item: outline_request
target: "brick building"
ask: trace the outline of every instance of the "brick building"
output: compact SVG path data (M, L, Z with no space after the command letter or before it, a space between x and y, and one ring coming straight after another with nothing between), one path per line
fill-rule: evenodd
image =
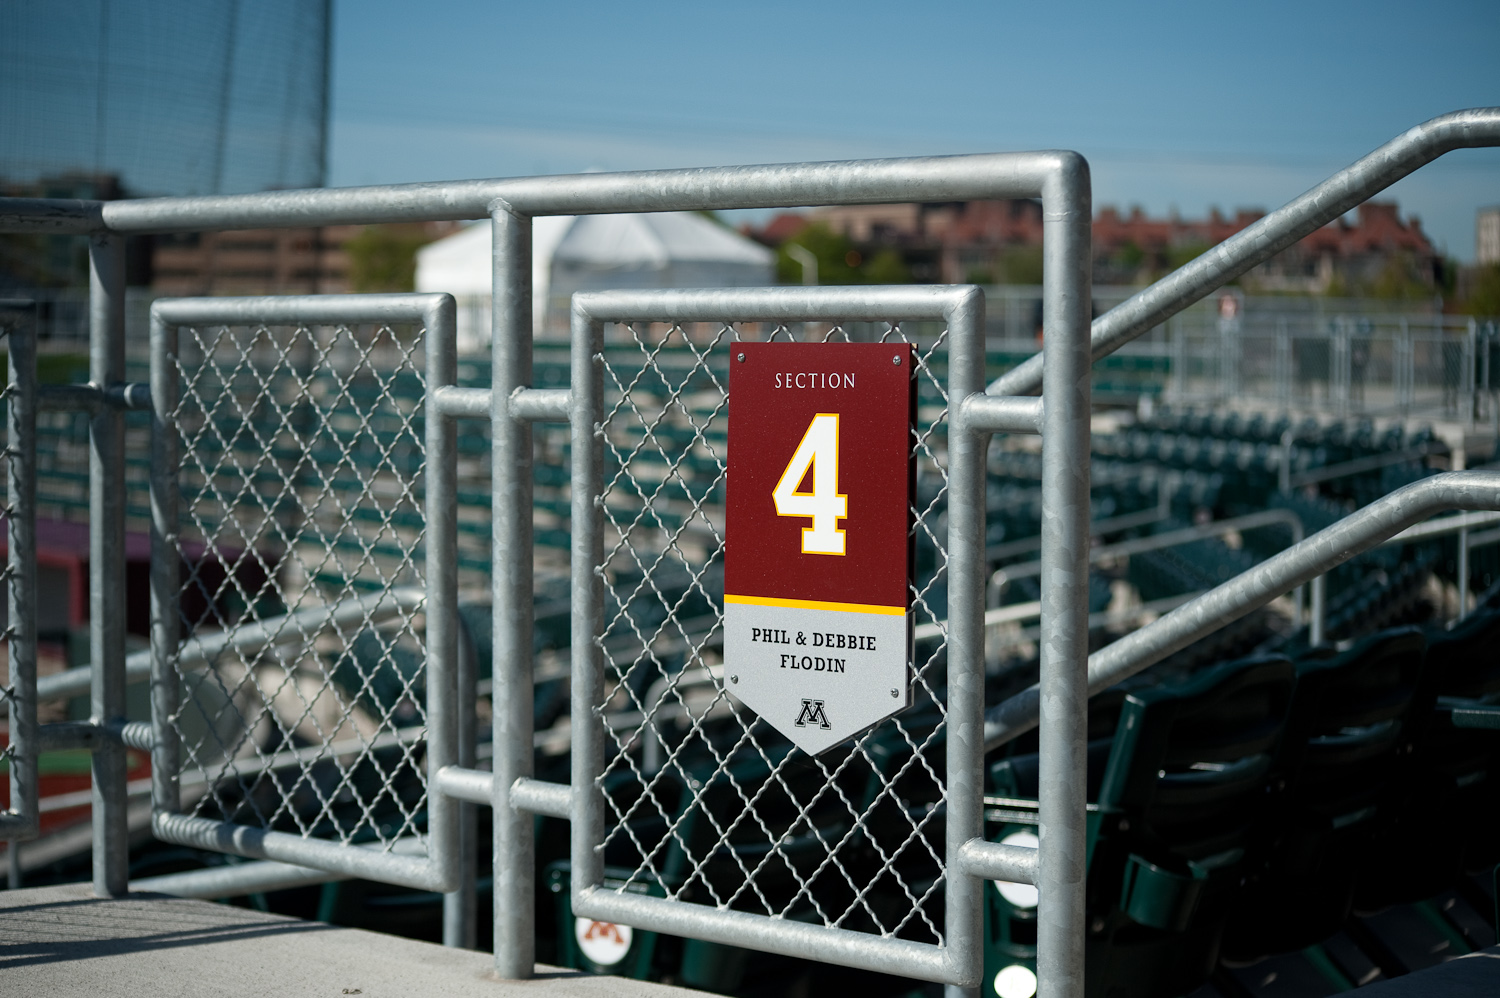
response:
M308 294L348 292L349 288L349 259L342 244L361 230L357 225L311 229L276 229L163 235L157 238L152 261L152 291L161 295Z
M281 229L175 234L157 237L152 258L152 291L162 295L306 294L346 293L357 289L358 265L350 242L369 236L371 228L348 225L308 229ZM417 225L375 227L393 238L371 248L372 253L410 257L418 245L448 235L457 228L457 223L424 223ZM376 261L389 266L397 261Z
M783 213L752 235L773 247L794 238L804 225L820 223L844 237L866 257L887 248L898 250L916 281L940 283L975 282L1034 283L1039 280L1042 215L1039 201L1023 200L817 208L805 215ZM1246 275L1241 282L1252 290L1328 294L1382 294L1400 298L1438 291L1444 263L1414 216L1403 220L1394 202L1369 202L1359 207L1354 222L1339 218ZM1214 208L1205 219L1150 218L1138 207L1125 214L1108 205L1100 210L1093 223L1094 281L1102 285L1133 285L1152 281L1256 222L1264 212L1240 209L1229 217Z

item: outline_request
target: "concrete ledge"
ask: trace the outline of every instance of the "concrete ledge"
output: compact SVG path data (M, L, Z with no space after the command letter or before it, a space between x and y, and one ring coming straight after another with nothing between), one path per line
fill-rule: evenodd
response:
M666 998L700 994L690 990L618 978L590 976L556 968L538 967L539 978L524 983L493 979L491 956L367 931L337 927L208 902L142 893L119 899L95 899L86 883L0 892L0 992L21 995L103 995L148 998L256 995L383 998L414 996L603 998L607 996Z

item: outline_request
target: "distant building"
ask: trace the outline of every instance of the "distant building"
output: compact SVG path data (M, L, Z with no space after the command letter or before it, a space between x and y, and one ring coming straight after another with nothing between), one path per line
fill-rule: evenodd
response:
M157 237L153 255L151 290L158 295L176 296L255 294L306 294L349 292L349 260L341 244L361 230L356 225L315 229L284 229L172 234Z
M1476 220L1476 262L1481 265L1486 264L1500 263L1500 205L1479 209Z
M794 238L805 225L820 223L843 236L866 257L886 248L898 250L917 282L1033 283L1039 280L1042 216L1040 202L1023 200L817 208L805 215L783 213L751 235L772 247ZM1252 290L1325 294L1380 294L1393 297L1409 297L1438 292L1444 263L1414 216L1403 221L1395 202L1369 202L1359 207L1354 223L1339 218L1245 275L1241 282ZM1110 205L1100 209L1092 228L1095 284L1130 285L1152 281L1258 221L1265 212L1240 208L1231 218L1215 209L1204 219L1150 218L1138 207L1125 214ZM1500 260L1500 208L1491 215L1497 256Z
M807 220L826 225L872 255L877 249L896 248L917 283L962 283L977 279L982 283L991 283L1007 251L1041 245L1042 217L1040 202L1027 199L1015 200L829 207L813 210Z

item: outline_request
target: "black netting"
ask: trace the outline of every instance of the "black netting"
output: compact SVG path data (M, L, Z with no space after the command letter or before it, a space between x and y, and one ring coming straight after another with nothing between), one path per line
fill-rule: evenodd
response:
M37 185L69 174L113 177L126 195L188 195L321 186L324 180L329 6L324 0L265 0L204 3L199 0L10 0L0 8L0 186Z

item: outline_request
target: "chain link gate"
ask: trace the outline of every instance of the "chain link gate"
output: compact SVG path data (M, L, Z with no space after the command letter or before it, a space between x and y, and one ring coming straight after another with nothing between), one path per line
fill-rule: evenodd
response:
M572 451L574 531L572 908L575 915L935 980L973 980L979 961L978 880L952 862L958 848L981 829L977 730L962 720L983 685L982 649L969 640L949 643L949 610L983 590L950 584L950 506L982 504L982 479L950 477L949 400L984 384L972 357L982 344L983 297L977 288L950 288L817 288L583 293L574 297ZM916 621L937 626L939 636L918 646L909 679L913 705L831 752L808 757L727 696L717 648L722 641L724 492L728 447L756 444L726 439L730 348L748 339L846 341L855 338L915 344L918 415L911 447L919 468L913 522L917 569L909 600Z
M454 300L446 294L160 300L152 307L151 394L153 828L164 841L439 891L455 889L459 866L456 802L429 790L432 774L457 758L455 461L452 426L431 406L433 391L454 381Z

